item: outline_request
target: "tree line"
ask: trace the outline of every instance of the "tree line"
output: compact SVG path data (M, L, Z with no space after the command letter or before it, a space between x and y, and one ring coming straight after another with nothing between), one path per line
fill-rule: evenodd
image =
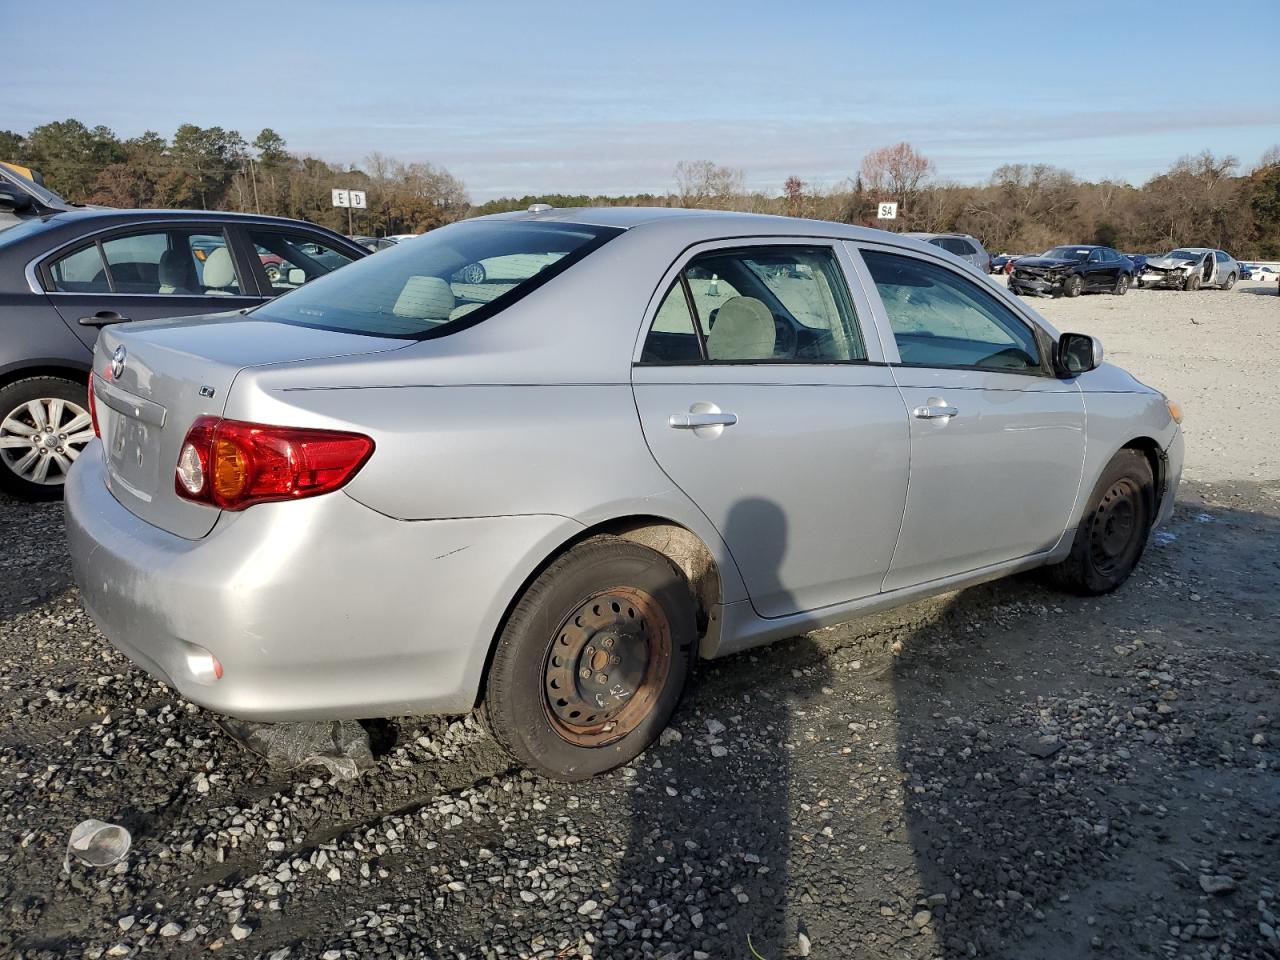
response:
M359 165L341 165L290 152L283 137L268 127L248 142L235 130L184 124L168 139L153 131L123 140L107 128L70 119L38 126L24 135L0 129L0 157L40 170L48 186L71 201L122 207L177 207L250 211L305 219L346 232L346 211L331 207L332 188L365 189L369 207L358 214L355 230L372 235L420 232L467 216L521 209L535 202L558 206L627 205L703 207L825 219L909 231L970 233L993 252L1032 253L1060 243L1094 242L1132 252L1153 252L1188 245L1220 247L1241 258L1280 258L1280 145L1267 150L1257 165L1246 171L1236 157L1205 153L1183 157L1139 187L1114 180L1089 181L1049 164L1008 164L998 167L984 184L966 185L937 180L933 162L906 142L868 152L850 178L834 187L815 187L794 174L776 192L747 189L744 171L707 160L677 162L668 193L619 196L535 195L471 204L462 181L441 167L428 163L405 163L374 151ZM899 203L898 220L877 221L877 205L886 199Z

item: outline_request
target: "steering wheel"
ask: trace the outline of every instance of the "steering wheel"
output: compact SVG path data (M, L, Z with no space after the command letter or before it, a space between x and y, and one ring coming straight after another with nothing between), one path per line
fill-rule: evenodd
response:
M774 315L775 339L774 354L775 358L795 358L798 351L798 333L791 323Z

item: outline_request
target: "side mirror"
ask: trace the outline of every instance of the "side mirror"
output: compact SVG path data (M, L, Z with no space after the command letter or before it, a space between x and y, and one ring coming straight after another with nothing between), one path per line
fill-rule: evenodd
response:
M6 211L14 213L24 212L33 206L33 200L26 192L7 182L0 181L0 211Z
M1088 335L1076 333L1063 333L1058 340L1057 365L1059 372L1062 376L1074 377L1097 368L1102 364L1104 356L1102 344L1098 339Z
M287 279L290 284L296 286L304 285L307 281L306 273L303 269L294 267L289 269L287 275Z

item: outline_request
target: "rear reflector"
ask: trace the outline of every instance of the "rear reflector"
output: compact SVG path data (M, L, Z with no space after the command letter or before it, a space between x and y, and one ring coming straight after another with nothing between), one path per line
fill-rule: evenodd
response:
M95 374L91 371L89 375L88 390L88 404L93 430L96 437L101 438L101 433L96 406L95 387Z
M299 499L330 492L344 486L365 463L375 448L371 437L340 431L275 426L206 417L196 419L184 441L175 471L175 492L185 499L208 503L227 510L240 510L259 502Z

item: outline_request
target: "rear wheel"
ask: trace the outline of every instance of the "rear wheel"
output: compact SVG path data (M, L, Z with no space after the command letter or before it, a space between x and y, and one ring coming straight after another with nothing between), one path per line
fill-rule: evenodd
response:
M1147 458L1138 451L1127 449L1119 452L1107 466L1094 489L1087 508L1076 531L1072 549L1066 560L1049 568L1048 573L1057 585L1073 592L1089 595L1108 593L1126 581L1142 556L1154 517L1155 495L1152 471Z
M1229 273L1223 287L1224 290L1231 290L1235 283L1237 278L1235 273Z
M31 377L0 388L0 489L25 500L51 500L61 496L63 484L71 465L94 435L85 384L57 377Z
M693 599L679 569L663 555L637 544L612 537L597 537L582 543L552 562L519 599L499 638L486 683L483 713L496 740L513 758L542 775L564 781L582 780L630 761L650 745L666 725L679 700L692 669L697 637Z
M1063 286L1063 292L1066 297L1073 298L1081 295L1083 288L1083 282L1082 278L1079 274L1075 274L1067 278Z
M1129 287L1130 280L1129 275L1125 273L1121 273L1117 278L1112 291L1113 295L1121 296L1125 295Z

